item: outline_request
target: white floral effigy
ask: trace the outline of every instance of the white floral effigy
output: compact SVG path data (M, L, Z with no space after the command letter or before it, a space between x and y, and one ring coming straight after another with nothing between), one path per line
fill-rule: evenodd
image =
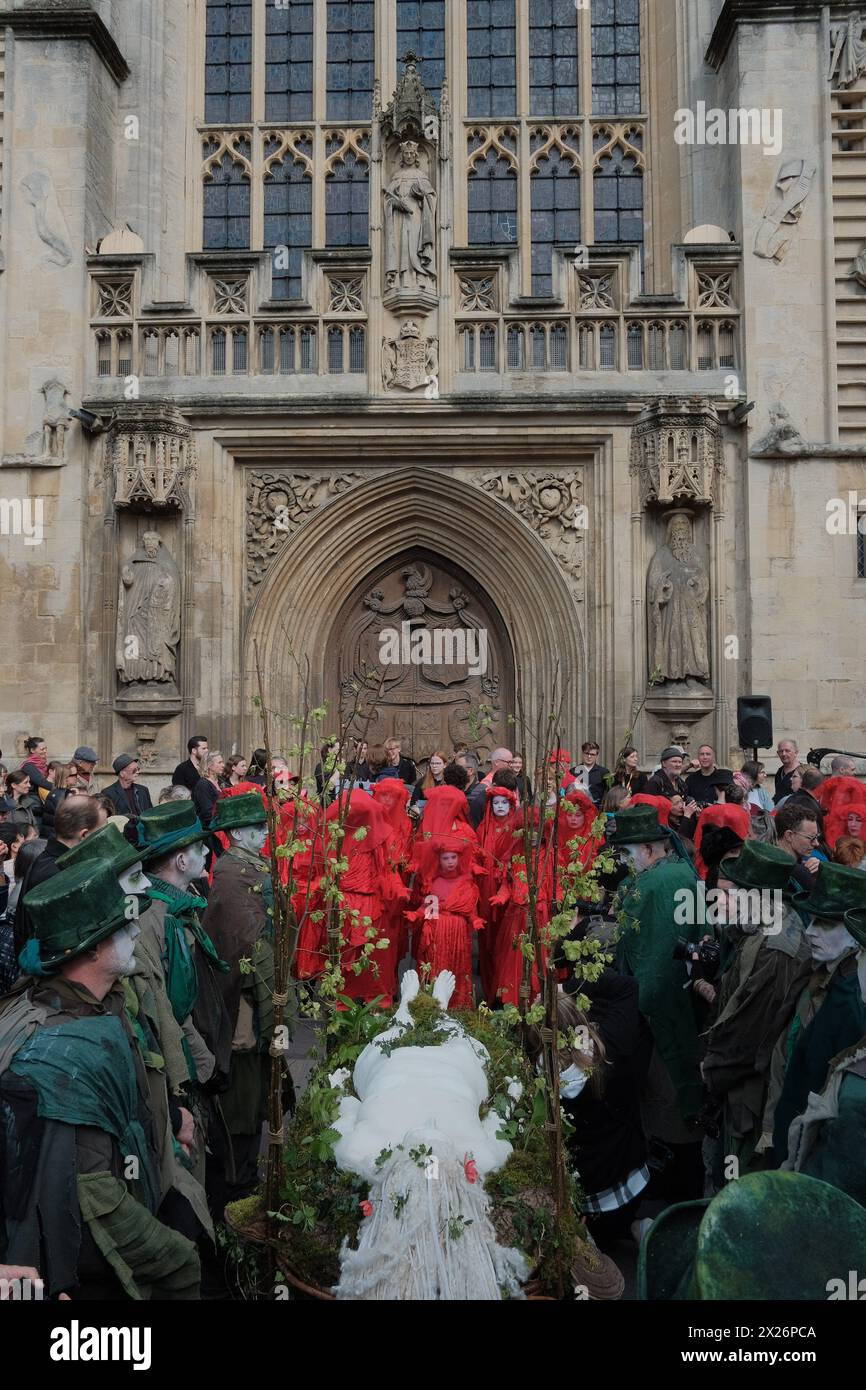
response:
M489 1200L483 1188L483 1176L504 1166L511 1152L511 1143L495 1136L502 1120L492 1111L481 1119L480 1108L489 1098L486 1049L445 1012L455 985L454 975L444 971L437 979L432 993L444 1013L436 1028L448 1036L440 1045L387 1047L414 1026L408 1005L420 990L417 974L412 970L403 977L400 1005L392 1027L377 1037L358 1058L352 1079L355 1095L342 1095L334 1127L342 1134L333 1151L337 1166L366 1178L370 1184L370 1211L360 1226L358 1250L341 1250L341 1279L335 1290L338 1299L407 1300L497 1300L503 1297L522 1297L521 1284L530 1273L521 1252L499 1245L489 1218ZM332 1075L332 1085L343 1086L349 1077L345 1070Z

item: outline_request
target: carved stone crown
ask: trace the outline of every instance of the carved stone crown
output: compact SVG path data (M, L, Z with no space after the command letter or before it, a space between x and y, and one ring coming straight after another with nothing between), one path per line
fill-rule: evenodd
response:
M716 410L710 402L699 400L662 400L653 403L638 419L632 433L631 474L639 479L641 508L654 504L664 505L685 500L711 506L718 500L720 479L724 469L721 427Z

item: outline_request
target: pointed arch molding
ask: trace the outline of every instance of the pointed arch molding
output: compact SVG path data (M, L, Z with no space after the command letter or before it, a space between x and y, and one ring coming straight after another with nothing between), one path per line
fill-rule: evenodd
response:
M242 665L245 676L244 718L249 721L245 742L258 738L257 719L250 714L255 688L254 646L257 642L270 707L298 713L301 706L300 678L291 652L310 660L312 700L323 699L325 653L330 633L345 598L375 567L405 551L407 544L428 549L471 574L496 606L507 628L516 664L522 666L527 720L537 717L541 693L550 701L559 664L559 692L567 685L563 714L566 729L578 730L588 707L587 635L572 584L543 540L519 514L478 486L429 466L411 465L400 470L374 474L317 510L295 531L265 575L248 616L243 639Z

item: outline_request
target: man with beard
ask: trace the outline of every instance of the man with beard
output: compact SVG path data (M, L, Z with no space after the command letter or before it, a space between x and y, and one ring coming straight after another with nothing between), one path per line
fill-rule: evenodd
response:
M200 1267L195 1245L157 1219L160 1196L158 1148L148 1103L148 1085L119 982L133 973L137 923L128 919L129 897L120 890L115 863L88 862L62 872L31 892L27 908L35 931L21 958L26 974L0 1005L0 1260L39 1269L51 1297L67 1292L73 1299L196 1299L199 1293Z

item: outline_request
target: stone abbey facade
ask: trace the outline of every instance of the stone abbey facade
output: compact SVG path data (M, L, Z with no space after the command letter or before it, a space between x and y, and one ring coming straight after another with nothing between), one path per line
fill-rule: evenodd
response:
M726 761L736 756L736 696L771 694L777 732L819 745L866 749L866 542L856 523L866 499L866 6L791 0L375 0L134 0L0 0L0 468L4 751L35 728L59 755L90 742L106 767L117 751L138 749L146 776L161 785L193 731L226 753L259 742L254 670L257 652L273 706L297 709L307 659L310 698L343 713L376 667L385 631L486 635L483 664L431 647L422 660L385 669L371 736L400 732L418 757L454 742L508 742L518 680L531 718L541 692L564 691L568 737L594 736L610 758L644 697L635 737L647 762L669 741L713 741ZM832 500L845 501L848 526L827 527Z

